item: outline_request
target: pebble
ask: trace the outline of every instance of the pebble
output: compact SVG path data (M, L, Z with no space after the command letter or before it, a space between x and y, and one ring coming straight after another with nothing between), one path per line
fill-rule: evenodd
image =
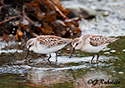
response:
M67 48L67 50L70 50L70 48Z
M97 9L97 7L96 6L92 6L89 8L93 9Z
M21 42L17 43L20 45L21 45Z
M119 72L119 74L123 74L125 72Z
M89 69L92 70L92 71L96 69L94 68Z
M124 52L125 52L125 49L121 50Z
M114 73L117 71L112 71Z
M104 54L110 54L110 52L104 52Z
M111 53L116 52L116 50L112 50L109 52L113 52Z
M102 51L110 50L110 48L104 48Z
M109 11L105 11L103 14L103 16L108 16L109 15Z

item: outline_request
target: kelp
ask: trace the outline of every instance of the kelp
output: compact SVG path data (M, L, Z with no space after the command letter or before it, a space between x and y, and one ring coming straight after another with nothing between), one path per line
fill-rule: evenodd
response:
M68 18L66 15L68 14L69 10L64 8L61 3L60 1L56 0L1 0L0 3L0 36L4 39L6 39L13 36L14 37L13 39L21 41L25 39L26 40L31 37L35 37L39 35L54 35L64 37L75 37L80 36L81 30L80 30L78 21L82 20L81 19L81 18L70 20Z

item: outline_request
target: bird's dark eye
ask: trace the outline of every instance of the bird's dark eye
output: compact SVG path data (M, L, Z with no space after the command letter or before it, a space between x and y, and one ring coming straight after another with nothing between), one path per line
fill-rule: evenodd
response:
M29 49L31 46L33 45L29 45Z
M76 47L78 44L80 43L76 43Z

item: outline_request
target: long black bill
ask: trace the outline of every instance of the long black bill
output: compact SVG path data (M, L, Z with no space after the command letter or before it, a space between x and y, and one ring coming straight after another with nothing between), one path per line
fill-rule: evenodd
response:
M29 54L29 50L28 48L26 54L25 58L26 60Z
M29 45L29 49L28 47L27 50L26 55L24 59L28 59L27 58L29 54L29 50L32 45Z
M69 58L71 58L73 53L74 53L75 49L76 48L73 48L71 54Z

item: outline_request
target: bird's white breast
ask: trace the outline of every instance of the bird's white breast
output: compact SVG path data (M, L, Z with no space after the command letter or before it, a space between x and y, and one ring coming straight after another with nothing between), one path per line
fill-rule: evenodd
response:
M98 46L93 46L89 44L87 44L83 46L81 50L82 51L90 53L97 53L103 49L105 46L106 48L106 44Z
M35 47L31 47L31 50L37 53L46 54L55 52L61 49L66 45L68 44L62 44L64 45L55 46L50 48L46 48L48 47L41 45L43 44L37 43L37 47L33 46Z

